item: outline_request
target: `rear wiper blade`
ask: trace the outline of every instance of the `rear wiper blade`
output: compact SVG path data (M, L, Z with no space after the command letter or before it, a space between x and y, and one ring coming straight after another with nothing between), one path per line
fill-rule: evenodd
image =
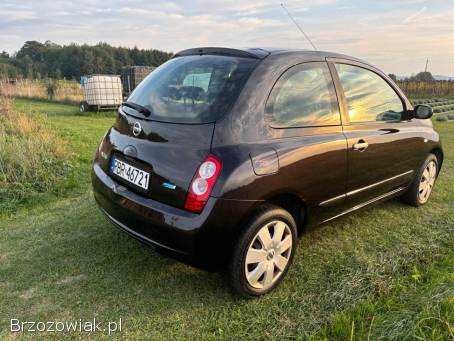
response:
M124 102L123 101L122 106L126 106L133 109L147 117L151 115L151 110L150 110L147 108L138 104L131 102Z

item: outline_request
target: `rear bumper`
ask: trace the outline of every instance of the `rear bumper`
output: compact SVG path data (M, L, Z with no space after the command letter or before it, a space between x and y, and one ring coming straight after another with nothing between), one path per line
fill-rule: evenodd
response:
M239 228L251 210L255 208L257 202L249 201L226 200L215 198L210 198L201 214L196 214L158 202L131 191L114 180L95 163L93 167L92 180L95 199L101 210L113 223L128 234L146 244L157 248L178 259L203 268L217 268L225 264L228 259Z
M134 238L152 247L157 247L165 249L171 252L175 252L175 253L183 255L190 255L184 251L172 248L172 247L162 244L160 242L151 239L143 234L140 233L124 224L109 214L104 208L100 206L98 201L99 208L113 224Z

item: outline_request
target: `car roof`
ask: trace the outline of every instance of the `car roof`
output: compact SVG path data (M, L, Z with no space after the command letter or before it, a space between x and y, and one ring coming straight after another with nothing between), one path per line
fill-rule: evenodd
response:
M183 50L175 54L174 57L190 55L201 55L208 54L227 55L259 59L263 59L270 55L286 54L301 55L316 55L322 58L338 58L351 60L369 64L369 63L357 58L343 54L325 51L319 51L303 49L273 48L266 47L246 48L237 48L215 47L197 47L199 48L194 48Z

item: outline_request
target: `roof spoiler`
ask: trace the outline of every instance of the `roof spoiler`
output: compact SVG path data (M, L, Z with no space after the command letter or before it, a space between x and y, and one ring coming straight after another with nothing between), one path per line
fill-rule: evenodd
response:
M179 52L174 55L174 57L177 57L193 55L213 55L234 56L238 57L258 59L262 59L269 55L269 52L259 48L253 49L239 49L216 47L201 47L199 48L193 48L184 50Z

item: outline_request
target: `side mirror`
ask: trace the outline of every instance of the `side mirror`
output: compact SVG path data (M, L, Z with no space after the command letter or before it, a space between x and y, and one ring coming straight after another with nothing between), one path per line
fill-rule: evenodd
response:
M413 117L417 119L428 119L432 117L433 115L433 110L430 106L424 105L417 105L414 109L413 113Z

